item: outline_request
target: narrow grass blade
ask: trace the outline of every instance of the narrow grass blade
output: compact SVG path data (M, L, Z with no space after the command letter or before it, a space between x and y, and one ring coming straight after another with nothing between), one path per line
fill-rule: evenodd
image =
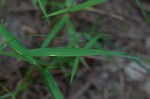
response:
M68 47L74 47L78 48L79 46L78 41L77 32L75 30L75 26L74 28L73 24L70 19L69 14L67 17L67 22L66 27L67 25L67 31L71 39L71 41L68 45Z
M38 2L42 11L45 17L47 15L46 6L45 8L44 0L38 0ZM50 20L49 22L48 18L46 18L47 21L50 25Z
M73 3L74 0L66 0L66 3L67 7L70 7Z
M90 0L86 2L72 7L69 9L69 12L73 12L81 10L91 6L93 6L100 3L106 2L106 0Z
M8 94L0 95L0 99L10 99L11 95L7 93Z
M0 45L0 51L1 51L7 46L4 45Z
M47 82L48 88L52 93L55 99L64 99L62 94L61 93L59 88L55 80L48 70L42 69L40 71L44 78L45 78L46 82Z
M44 2L43 1L45 0L38 0L38 2L42 11L45 17L47 15L47 11L46 11Z
M1 82L0 85L8 94L10 96L14 99L16 99L13 93L8 90ZM1 99L2 99L1 95L0 98Z
M64 9L60 10L50 14L48 14L44 17L49 17L54 16L65 13L66 13L70 12L68 13L78 11L84 9L88 7L93 6L100 3L106 2L108 0L90 0L84 3L80 3L82 4L77 5Z
M91 33L92 33L96 32L96 28L98 25L99 19L100 21L100 16L97 16L93 23L93 24L89 30L86 32Z
M71 84L76 74L78 65L79 63L79 57L76 57L74 62L72 71L70 80L70 84Z
M32 0L32 4L35 6L37 6L38 1L36 0Z
M23 52L25 55L34 56L82 56L97 55L122 55L125 53L121 52L116 52L103 50L95 49L79 48L37 48L39 49L35 49L27 50Z
M16 58L25 59L23 58L19 55L13 52L10 52L0 51L0 55L2 55L12 57Z
M148 17L146 12L141 3L140 0L135 0L137 4L141 10L144 16L144 17Z
M141 0L135 0L137 4L141 10L144 16L144 17L147 22L150 22L150 17L144 8L140 1Z
M54 12L50 14L48 14L45 16L43 17L45 18L58 15L66 13L70 12L69 11L69 9L67 8L65 9L64 9Z
M31 56L24 56L24 54L22 52L27 49L21 44L19 40L17 40L17 38L13 35L4 27L0 25L0 34L4 39L5 37L6 42L9 42L9 44L11 47L10 48L17 53L25 60L31 63L32 64L36 64L36 60Z
M57 64L61 61L63 60L61 59L57 58L55 59L48 65L47 65L46 69L49 70L56 69L57 68L56 65Z
M46 47L49 46L47 45L51 43L51 42L55 37L59 31L64 25L66 21L66 16L65 16L61 19L60 20L58 23L49 34L43 43L41 47Z
M25 76L21 82L15 90L14 95L16 96L25 89L26 89L31 81L30 79L31 79L33 71L33 67L30 67L26 73Z

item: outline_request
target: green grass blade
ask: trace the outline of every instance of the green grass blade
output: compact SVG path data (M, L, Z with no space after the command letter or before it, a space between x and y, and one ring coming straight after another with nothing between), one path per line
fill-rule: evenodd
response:
M13 52L10 52L0 51L0 55L12 57L16 58L25 59L23 58L19 55Z
M66 3L67 7L70 7L73 3L74 0L66 0Z
M38 0L38 2L42 11L45 17L47 15L46 6L45 8L44 0ZM50 20L49 22L48 18L46 18L47 21L50 25Z
M37 0L33 0L31 1L34 6L37 6L38 1Z
M73 24L70 19L69 15L68 17L67 25L68 29L67 27L68 30L67 31L71 39L71 41L68 45L69 49L71 47L79 48L79 46L78 42L79 44L78 39L78 35ZM70 81L70 85L72 83L73 79L74 78L76 74L79 61L81 61L81 62L87 69L89 66L84 58L82 57L78 58L80 57L75 57L74 64L72 68L72 71Z
M22 83L19 83L18 87L15 89L14 94L16 96L28 87L28 86L31 81L30 79L31 79L33 71L33 67L29 67L28 71L26 72L25 76L21 82Z
M56 69L57 68L56 65L57 64L61 61L62 61L62 59L58 58L54 59L49 65L47 65L46 69L49 70ZM63 61L64 61L65 60L63 60Z
M49 34L43 43L41 47L47 47L50 42L51 44L51 42L55 37L59 31L64 25L66 21L66 16L65 16L61 19L60 20L58 23Z
M9 46L10 45L12 50L19 54L23 59L31 63L32 64L36 64L36 60L31 56L24 56L22 52L27 49L21 44L19 40L17 40L17 38L13 35L4 27L0 25L0 34L4 39L5 37L6 42L9 42Z
M38 0L38 2L42 11L45 17L47 15L47 11L46 11L44 2L43 1L45 0Z
M70 83L71 84L76 74L78 65L79 63L79 57L76 57L74 62L73 67L71 74Z
M18 52L19 57L20 57L28 61L32 64L32 63L36 62L34 58L33 57L29 55L29 56L24 54L25 50L26 52L27 50L14 36L2 26L0 26L0 34L3 35L1 36L5 38L7 42L13 39L14 39L13 41L9 42L9 46L10 45L12 49L16 51L17 54ZM53 95L55 98L56 99L63 99L63 98L59 89L55 81L48 71L41 69L41 67L37 65L36 65L47 82L48 86L48 87L51 91ZM3 54L2 52L1 54ZM11 55L13 55L12 53Z
M81 10L91 6L93 6L100 3L106 2L106 0L90 0L86 2L72 7L69 9L69 12L73 12Z
M141 10L144 16L144 17L147 22L150 22L150 17L144 8L140 1L141 0L135 0L137 4Z
M97 55L122 55L125 53L121 52L117 52L102 50L98 49L94 49L80 48L37 48L39 49L35 49L27 50L23 52L25 55L34 56L82 56Z
M108 0L90 0L84 3L80 3L82 4L77 5L64 9L60 10L50 14L48 14L44 17L49 17L61 14L65 13L78 11L84 9L88 7L93 6L100 3L106 2Z
M58 15L69 12L69 9L67 8L65 9L64 9L54 12L50 14L47 14L45 17L44 15L45 18Z
M7 40L5 41L10 43L9 44L13 47L11 48L15 48L17 51L21 51L25 49L17 39L6 29L2 26L0 26L0 35L3 35L1 36ZM14 41L11 41L12 40ZM10 41L12 42L9 42Z
M141 0L135 0L137 4L141 10L144 16L144 17L148 17L145 10L142 5L140 1Z
M58 86L55 80L49 71L44 69L39 70L41 71L41 73L45 79L47 83L48 87L48 89L52 92L52 96L53 95L55 99L63 99L63 95L62 95Z

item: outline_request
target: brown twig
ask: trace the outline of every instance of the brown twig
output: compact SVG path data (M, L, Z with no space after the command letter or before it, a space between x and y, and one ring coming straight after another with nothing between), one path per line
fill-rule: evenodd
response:
M122 16L112 13L108 12L104 10L94 8L90 7L91 8L87 8L87 10L93 12L101 14L106 15L119 20L124 21L125 18Z

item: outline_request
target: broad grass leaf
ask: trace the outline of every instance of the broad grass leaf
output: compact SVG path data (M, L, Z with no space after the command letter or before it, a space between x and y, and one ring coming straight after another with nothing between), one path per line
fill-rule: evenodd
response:
M50 14L48 14L44 17L49 17L59 15L60 14L73 12L77 11L82 10L91 6L93 6L100 3L106 2L108 0L89 0L89 1L76 5L69 7L68 8L57 11Z
M0 35L7 41L5 42L9 42L9 44L12 50L19 54L23 59L31 63L32 64L36 64L36 60L31 56L28 56L24 55L23 51L27 50L20 42L15 36L4 27L0 25Z
M98 55L122 55L125 53L121 52L116 52L104 50L96 49L80 48L38 48L36 49L26 50L23 52L25 55L34 56L83 56Z

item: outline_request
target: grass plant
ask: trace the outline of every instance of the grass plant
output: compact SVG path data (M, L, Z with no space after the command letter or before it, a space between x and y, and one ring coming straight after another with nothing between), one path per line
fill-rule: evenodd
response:
M29 78L32 74L32 70L36 68L39 71L43 78L50 92L53 95L54 99L64 99L64 96L63 96L59 87L56 81L50 71L54 69L60 69L65 68L63 64L69 60L72 64L72 70L70 78L70 84L71 84L76 74L79 62L81 62L85 67L89 66L87 65L85 58L80 56L98 55L107 56L118 56L130 58L134 58L133 57L129 57L126 53L122 52L117 52L106 50L98 43L98 38L104 38L99 34L101 33L95 31L95 29L96 23L94 23L92 28L90 32L95 34L94 35L93 37L90 33L81 33L87 40L88 41L83 48L81 48L77 37L78 30L77 32L71 20L70 13L77 12L79 11L98 4L106 2L106 0L87 0L87 1L80 4L74 4L74 0L66 0L65 4L63 5L66 5L66 8L50 13L49 14L46 8L46 3L55 2L54 5L57 1L39 0L33 0L31 1L35 4L34 5L38 3L43 13L43 18L47 18L46 19L50 26L52 25L51 20L49 20L49 16L50 17L56 16L57 22L50 32L46 36L40 48L28 49L9 31L7 30L5 26L1 25L0 26L0 36L5 40L0 43L0 55L8 56L17 58L18 59L28 62L30 65L29 69L26 74L26 75L23 80L15 91L10 94L5 94L7 95L0 96L0 99L5 99L2 97L8 97L13 96L13 99L15 97L28 86ZM65 47L49 47L54 39L55 39L61 30L64 29L65 26L65 30L71 38L71 42ZM54 59L51 63L41 60L40 57L49 57ZM56 64L60 64L63 66L59 68L57 67L56 67ZM10 51L6 51L5 48L7 47L11 49ZM91 48L95 46L95 49ZM74 57L71 60L70 57ZM70 64L69 61L68 64ZM42 66L44 65L45 67Z

